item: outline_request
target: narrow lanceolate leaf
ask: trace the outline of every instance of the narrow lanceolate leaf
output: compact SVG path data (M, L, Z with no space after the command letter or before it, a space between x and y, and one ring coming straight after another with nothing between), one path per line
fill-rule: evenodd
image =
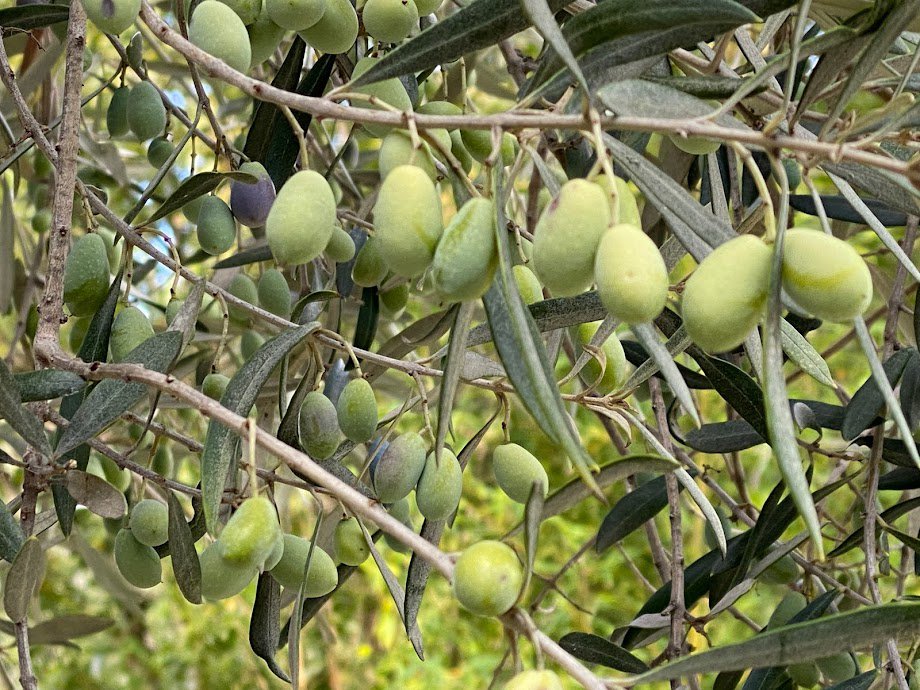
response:
M845 440L852 440L875 423L881 423L879 416L885 404L885 398L874 376L870 376L852 397L846 408L841 429L841 434ZM910 361L920 359L916 350L912 348L906 348L893 354L882 366L887 381L891 387L897 385Z
M596 493L601 494L590 471L597 465L583 447L568 418L541 338L529 311L520 296L511 268L511 251L503 208L496 202L496 236L499 253L499 268L492 286L483 298L489 324L497 351L510 380L525 407L543 431L557 444L562 447L587 485ZM500 175L494 177L493 199L503 199Z
M595 541L595 548L598 553L603 552L659 513L668 504L665 476L660 476L641 485L618 500L604 518L599 528Z
M873 669L831 686L826 690L868 690L873 684L879 672Z
M56 644L63 644L72 640L100 632L112 626L114 621L108 618L79 614L55 617L29 628L29 641L31 645Z
M726 360L705 355L695 356L704 374L715 389L732 408L747 421L765 438L767 437L767 426L764 405L763 392L751 376Z
M51 454L51 447L41 423L30 411L23 406L18 387L14 378L4 361L0 361L0 419L6 420L10 427L30 445L45 456Z
M50 400L73 394L83 389L86 383L83 379L71 372L53 369L44 369L28 372L14 373L14 377L22 402L29 402Z
M255 176L247 173L237 172L228 172L208 171L193 175L182 182L145 223L149 224L179 210L188 203L211 192L225 180L237 180L243 182L254 183L258 181Z
M475 306L475 301L462 302L457 311L451 331L451 335L444 366L438 408L438 417L435 446L436 457L439 457L451 425L451 412L463 369L465 358L467 337Z
M904 515L915 510L920 509L920 498L913 498L902 502L882 512L879 517L883 521L887 524L891 524L895 520ZM860 527L852 533L847 536L838 546L829 553L829 558L835 558L844 554L863 543L864 535L864 527ZM876 529L877 534L880 528L877 524Z
M554 12L550 7L547 0L520 0L526 15L551 48L560 63L567 68L581 88L587 98L591 99L591 93L584 75L554 16Z
M185 599L194 604L201 604L201 573L200 562L194 546L195 540L181 504L172 491L167 490L168 514L168 541L172 568L179 588Z
M242 366L230 381L220 402L224 407L241 416L246 417L254 404L259 392L275 368L289 352L320 326L317 322L312 323L287 331L268 341ZM201 458L201 476L203 507L208 531L216 533L219 505L225 482L238 450L239 440L235 432L215 421L210 420Z
M889 640L913 640L920 634L920 602L910 601L870 607L792 625L758 635L747 641L728 645L686 657L637 676L634 681L641 684L701 673L712 673L766 666L782 666L815 660L845 650L861 649Z
M71 419L71 423L60 436L55 452L56 457L60 457L96 435L142 399L148 390L145 384L115 379L106 379L99 383L87 396ZM166 372L180 352L182 339L181 334L169 330L158 334L143 342L126 357L125 362L139 364L150 370L162 373Z
M213 267L215 270L219 269L235 267L271 260L272 254L270 249L267 244L260 244L242 250L222 260L215 263Z
M69 14L69 7L60 5L42 4L40 5L27 5L15 7L10 7L0 10L0 26L3 36L17 31L27 31L40 28L67 21Z
M118 519L124 517L127 512L127 506L124 494L118 489L100 477L78 470L69 470L66 474L65 485L67 490L77 503L81 504L95 514L108 519Z
M26 619L30 600L40 584L44 575L45 563L45 558L43 550L37 538L32 536L24 543L14 559L6 577L4 589L4 609L8 617L15 623Z
M651 324L633 324L632 330L658 368L686 413L690 416L696 426L700 426L700 420L690 391L671 355L658 339L657 333Z
M286 682L290 682L290 678L276 662L275 655L278 649L280 637L280 618L281 588L279 583L267 572L262 572L258 579L256 595L252 611L249 633L249 642L254 653L265 661L267 665L274 675Z
M642 673L648 670L648 666L640 659L621 647L600 636L587 633L572 632L567 634L559 640L559 645L565 650L580 660L590 663L597 664L622 672L635 674Z
M832 387L836 386L827 364L821 356L802 334L784 319L781 322L783 351L800 369L820 383Z
M19 524L12 515L6 504L0 501L0 557L11 563L19 551L25 539Z
M862 217L845 197L836 195L822 195L820 199L827 218L863 225L864 221ZM878 201L871 199L863 199L870 210L885 227L903 227L907 221L907 214L902 211L890 207ZM814 200L810 194L801 195L790 195L790 206L797 211L813 216L820 216Z
M525 580L521 590L522 594L527 591L532 574L537 551L540 527L542 520L542 513L545 501L543 492L543 488L539 482L534 482L531 492L525 507L524 525L525 529Z

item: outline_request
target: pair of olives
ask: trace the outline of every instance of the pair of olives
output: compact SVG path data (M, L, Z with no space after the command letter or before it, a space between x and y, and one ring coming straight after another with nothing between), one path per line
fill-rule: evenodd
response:
M308 454L319 460L329 458L339 446L342 434L353 443L366 443L374 436L378 421L378 413L375 393L367 379L356 378L346 384L335 404L319 391L312 391L306 395L299 411L299 432L301 445Z
M117 568L124 578L133 585L140 588L150 588L162 581L162 568L159 556L153 547L164 544L168 539L168 511L164 503L151 499L140 500L132 509L129 518L128 527L119 530L115 536L114 555Z

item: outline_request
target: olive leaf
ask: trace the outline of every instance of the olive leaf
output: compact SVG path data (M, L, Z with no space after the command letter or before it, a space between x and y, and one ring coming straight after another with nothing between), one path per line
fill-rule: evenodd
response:
M562 637L559 641L559 645L566 651L582 661L600 665L627 673L636 674L648 670L648 666L640 659L621 647L606 639L589 633L571 632Z
M168 543L173 572L180 591L189 603L201 604L201 570L199 558L194 546L195 538L190 525L186 520L184 511L173 491L167 489L168 517ZM197 510L196 517L200 516L201 511Z
M40 421L23 405L16 381L4 361L0 360L0 419L4 419L23 439L41 453L45 455L51 455L51 446Z
M22 402L29 402L55 399L76 393L84 388L86 384L84 380L72 372L54 369L41 369L36 371L13 373L16 387L19 391Z
M28 31L34 29L38 29L58 23L67 21L69 16L69 8L65 6L45 4L10 7L0 10L0 26L4 35L11 34L17 31Z
M453 324L444 367L438 406L438 418L434 451L438 458L450 428L451 413L465 362L466 344L475 304L473 301L462 302L456 312Z
M253 606L249 631L249 643L254 653L265 661L268 667L274 675L287 683L291 680L276 662L275 658L280 638L280 619L281 597L280 585L268 572L264 572L259 575L257 586L256 596Z
M45 563L45 557L44 552L37 538L33 536L25 541L14 559L6 576L3 597L4 610L9 618L15 622L23 621L27 618L29 603L44 577Z
M65 478L65 485L67 490L76 502L83 505L95 514L108 519L118 519L124 517L127 512L127 505L124 494L118 489L100 477L75 469L67 471Z

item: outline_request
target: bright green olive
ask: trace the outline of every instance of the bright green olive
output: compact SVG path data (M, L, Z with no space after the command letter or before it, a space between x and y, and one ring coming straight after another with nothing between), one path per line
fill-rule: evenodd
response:
M394 318L400 315L407 305L409 296L409 283L404 281L388 289L379 292L380 303L384 313Z
M376 430L378 419L378 413L375 395L370 383L365 378L358 378L349 382L340 393L336 406L337 415L339 426L346 437L356 443L364 443L370 440Z
M805 607L808 602L804 595L796 591L790 591L783 598L770 617L767 627L772 630L787 625L791 619Z
M354 88L355 92L374 97L377 101L385 103L403 112L412 111L412 103L405 88L398 78L394 77L368 85ZM369 70L379 58L371 56L367 56L357 61L352 74L352 80L356 79ZM393 128L387 125L371 123L364 123L367 130L374 136L382 138ZM353 105L360 108L369 108L373 110L383 110L382 106L372 103L357 101Z
M251 59L251 50L248 33L244 23L233 9L219 0L204 0L195 9L188 26L188 40L199 48L222 61L235 70L245 73L249 70Z
M842 652L831 656L818 659L816 663L823 676L828 680L832 682L839 683L849 679L856 675L860 671L853 659L852 655L846 652Z
M819 683L819 674L817 666L814 663L806 662L804 663L794 664L787 667L786 672L798 688L813 688Z
M502 542L485 540L474 544L463 551L456 563L453 575L453 589L455 596L462 606L474 614L485 616L496 616L507 612L517 600L523 585L523 569L513 549Z
M264 0L268 17L278 26L290 31L302 31L315 25L322 19L327 8L325 0Z
M419 16L414 0L367 0L363 9L362 18L367 33L378 41L390 43L400 42L408 36L412 29L418 26Z
M629 324L639 324L652 321L665 307L669 282L667 269L658 249L652 240L639 228L631 225L621 224L612 227L604 234L597 249L595 268L595 278L601 301L614 318Z
M262 0L218 0L229 7L236 13L244 25L249 25L256 21L260 15L262 8Z
M457 508L461 497L463 484L462 469L455 455L448 448L443 448L440 455L440 460L436 460L434 452L429 453L416 489L416 503L419 510L426 519L434 521L446 520Z
M220 400L225 392L230 380L227 376L217 373L209 373L204 379L201 386L202 392L209 397L216 400Z
M154 587L162 580L162 567L159 557L154 549L137 541L130 530L122 529L116 534L114 549L115 562L121 575L132 585L144 589Z
M281 559L271 571L273 577L283 586L290 589L299 588L304 579L305 569L307 572L306 583L304 587L304 595L309 598L324 596L334 590L338 583L337 569L333 560L324 550L317 546L313 547L312 556L310 556L311 542L295 535L284 534L284 551ZM309 570L306 568L308 556L310 560Z
M221 545L218 541L211 544L200 554L201 582L201 591L202 597L208 600L219 600L229 598L242 592L258 573L258 567L245 564L232 563L223 558Z
M247 275L243 273L238 273L232 279L227 288L228 293L249 304L255 305L258 301L258 290L256 285L252 279ZM233 321L240 324L248 324L252 318L246 309L228 302L227 307L230 318Z
M136 504L131 511L129 522L129 526L134 537L139 542L147 546L158 546L166 542L168 538L168 511L166 505L157 500L145 499Z
M407 497L418 483L425 465L427 450L425 443L417 432L409 432L399 436L390 443L377 461L372 466L372 481L378 500L384 503L396 503Z
M602 187L607 194L610 201L611 219L613 225L625 223L633 225L641 228L641 217L636 199L626 181L615 175L615 184L611 186L609 177L605 174L601 174L593 181Z
M335 227L336 219L336 203L328 181L320 174L311 170L302 170L290 177L278 193L266 220L265 231L272 254L279 263L292 266L307 263L319 255L326 247Z
M242 333L240 344L240 352L244 361L250 360L253 356L265 342L265 338L257 332L248 328Z
M233 514L221 533L218 542L222 545L221 552L224 559L234 564L261 567L273 550L280 528L276 511L270 500L263 496L246 499Z
M413 147L411 139L408 135L400 131L392 131L383 138L378 153L378 168L381 180L385 179L393 170L402 165L414 165L422 169L433 182L437 179L438 174L429 145L421 141L421 147L417 149Z
M341 438L335 405L321 391L312 391L305 396L299 414L299 431L301 447L312 457L319 460L327 459L335 452L339 445Z
M91 316L101 307L107 295L109 286L109 263L104 240L98 233L91 233L82 236L74 243L65 263L63 282L63 298L71 314L75 316Z
M492 468L497 484L508 497L519 503L526 504L530 497L534 484L538 482L543 498L547 495L549 482L546 472L539 460L523 447L514 443L506 443L495 447L492 456Z
M262 308L285 319L290 316L292 303L291 292L284 274L276 268L270 268L265 270L259 280L257 289L259 304Z
M388 269L380 249L380 242L375 238L369 237L358 252L352 270L352 279L355 284L362 287L369 287L379 285L386 276Z
M208 254L214 256L220 255L232 247L236 239L236 225L229 206L217 196L209 195L203 201L198 214L196 235L201 249Z
M355 244L349 233L340 226L336 224L325 250L325 252L329 258L338 263L345 263L354 258L355 252Z
M130 129L140 141L145 141L161 135L165 128L167 120L166 110L159 93L152 83L148 81L143 81L132 88L127 100L127 121Z
M320 20L311 27L300 32L300 36L314 49L325 53L338 54L348 51L358 38L359 24L356 12L350 0L325 0L326 8Z
M251 50L251 68L263 63L273 55L278 48L285 35L286 31L283 27L278 26L270 17L267 10L267 0L262 5L262 10L256 21L247 26Z
M447 225L434 253L431 270L432 281L440 296L446 300L455 302L478 299L489 289L494 277L498 261L495 239L495 209L491 200L479 197L471 199L465 203Z
M112 357L115 362L122 362L137 347L154 335L154 330L148 318L141 310L134 306L128 306L120 311L115 318L111 329L110 346Z
M166 442L161 441L151 461L151 470L155 472L162 477L168 477L172 476L174 468L174 459L173 454L169 446Z
M102 31L116 35L120 34L133 24L141 8L141 0L83 0L82 4L85 10L88 19L98 28Z
M543 300L542 286L537 277L529 267L522 265L514 265L512 270L516 284L522 299L525 304L532 304Z
M123 136L127 134L129 130L128 119L128 106L130 98L131 89L126 86L121 86L113 91L106 114L106 124L110 137L114 138Z
M32 229L37 233L42 234L50 230L52 222L52 213L50 209L46 208L42 208L36 210L36 211L32 218Z
M339 562L350 566L358 566L366 560L370 553L361 527L355 517L340 521L336 526L334 535L335 551L336 557Z
M677 134L667 134L670 141L680 150L693 155L707 155L716 152L721 145L721 142L698 136L684 136Z
M602 378L599 362L593 357L587 362L582 370L582 378L589 384L594 384L598 392L604 395L617 390L624 385L629 375L629 367L623 347L616 335L612 334L599 346L605 357L605 366ZM578 340L583 347L589 344L600 326L600 322L580 324L577 330Z

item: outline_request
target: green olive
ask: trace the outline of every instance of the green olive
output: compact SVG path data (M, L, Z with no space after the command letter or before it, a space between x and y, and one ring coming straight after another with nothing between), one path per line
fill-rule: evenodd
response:
M523 571L517 556L512 548L502 542L486 540L476 543L469 547L461 554L456 563L453 576L453 589L455 596L463 607L475 614L485 616L496 616L507 612L519 598L523 584Z

